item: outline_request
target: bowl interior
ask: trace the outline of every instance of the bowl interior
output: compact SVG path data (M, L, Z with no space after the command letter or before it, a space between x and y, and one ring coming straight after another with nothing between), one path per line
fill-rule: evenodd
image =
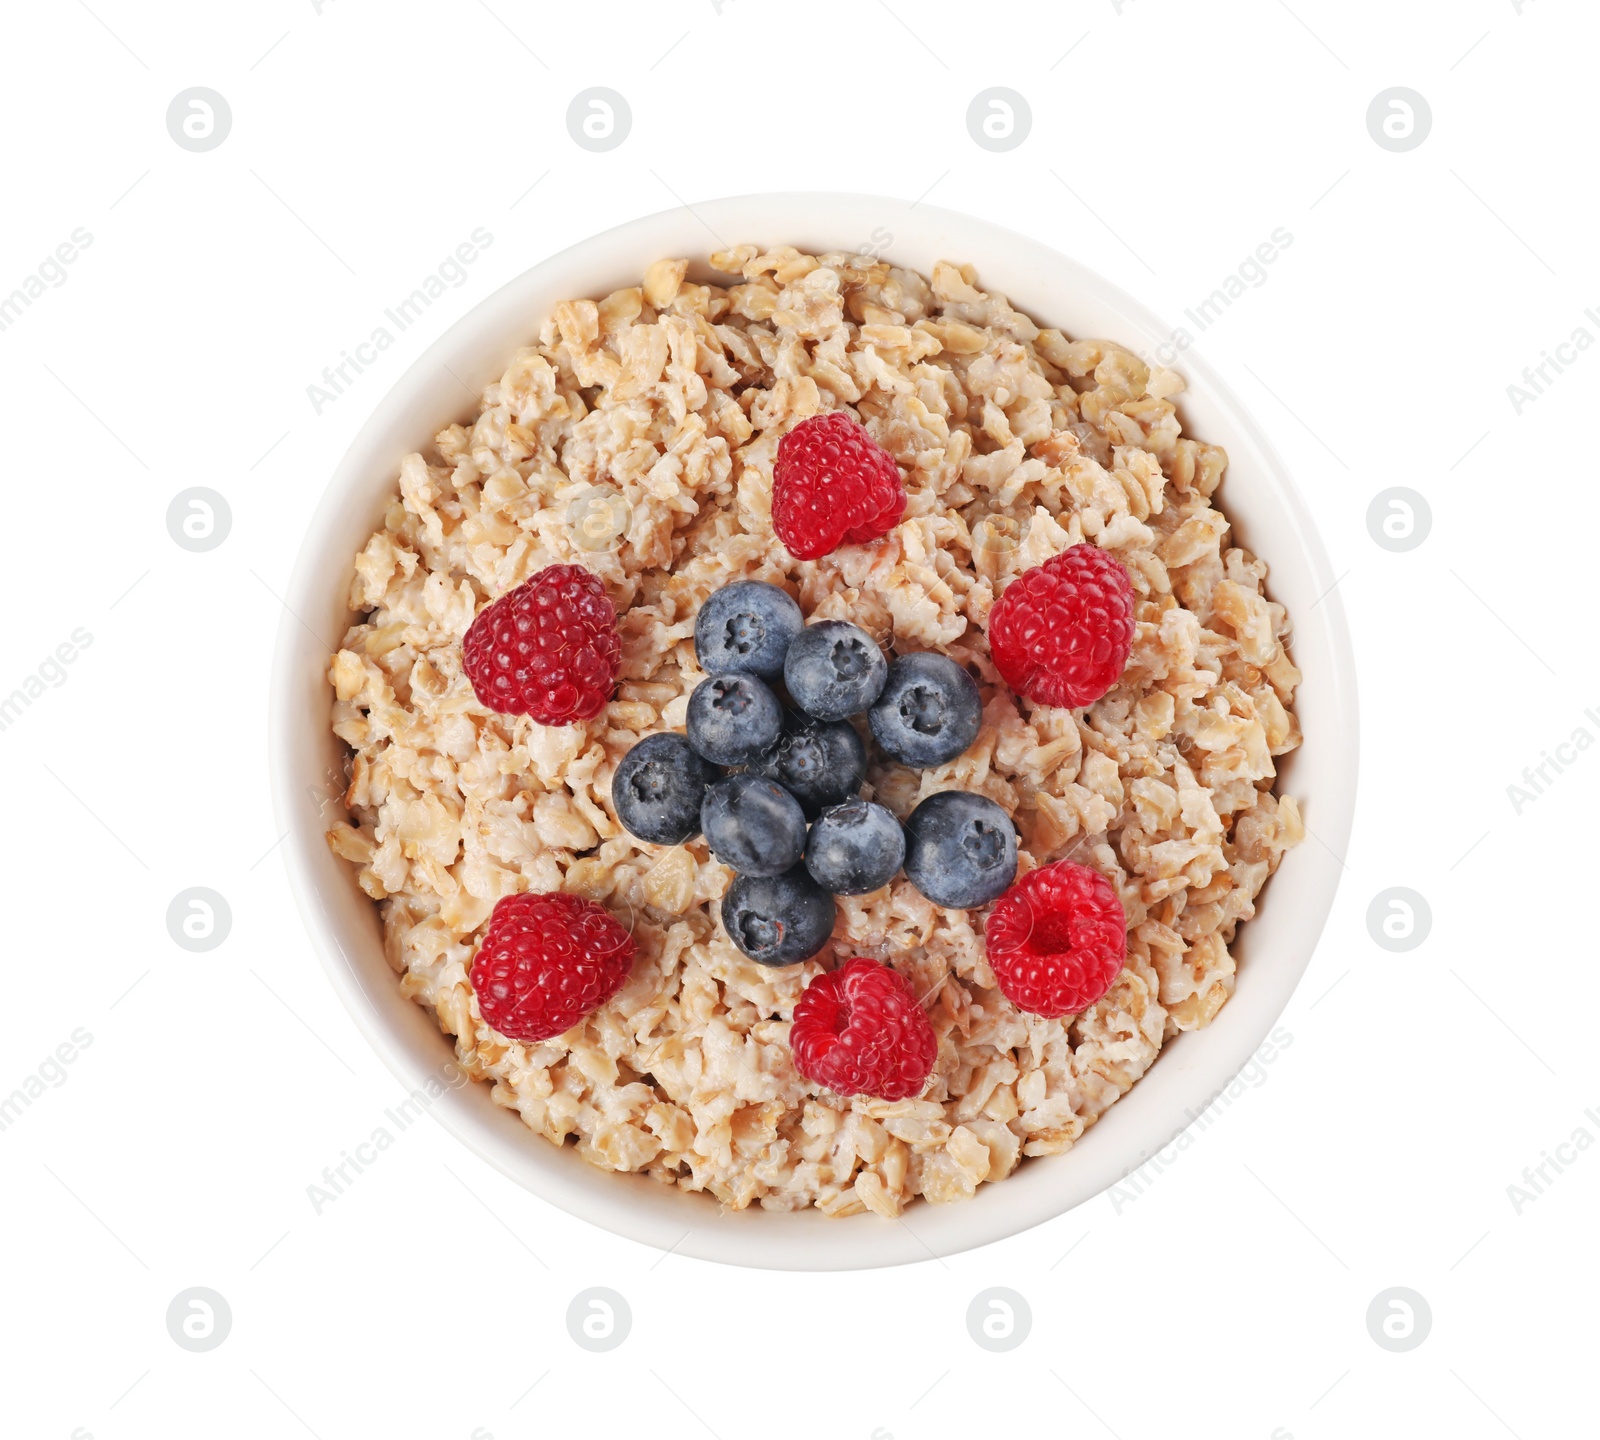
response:
M341 809L343 747L330 732L326 660L352 620L346 602L356 552L381 521L405 453L426 449L439 427L474 414L478 393L533 336L555 302L633 285L655 258L688 255L696 264L726 243L791 244L810 251L871 249L889 260L927 273L939 258L973 263L983 289L1000 291L1037 320L1078 338L1109 338L1149 354L1171 330L1107 281L1035 241L972 217L876 196L821 194L743 196L657 214L619 227L540 263L476 306L409 368L363 427L326 490L297 561L277 650L272 697L273 783L292 888L330 979L366 1036L407 1087L431 1097L430 1111L481 1156L550 1202L629 1238L705 1259L783 1269L843 1269L909 1262L952 1253L1026 1229L1095 1196L1184 1129L1259 1048L1308 964L1335 894L1351 824L1357 757L1356 698L1347 627L1322 546L1283 466L1233 396L1192 352L1176 362L1190 383L1182 405L1184 432L1226 447L1231 461L1220 497L1241 541L1270 565L1269 590L1295 621L1293 656L1306 677L1296 704L1305 742L1283 772L1317 836L1287 854L1234 947L1239 966L1236 992L1210 1027L1169 1040L1151 1070L1064 1155L1035 1159L960 1205L915 1205L899 1223L865 1215L834 1221L811 1211L725 1213L707 1196L686 1194L645 1178L603 1172L526 1128L517 1116L493 1104L487 1085L451 1085L453 1049L430 1013L404 998L384 956L376 908L323 837Z

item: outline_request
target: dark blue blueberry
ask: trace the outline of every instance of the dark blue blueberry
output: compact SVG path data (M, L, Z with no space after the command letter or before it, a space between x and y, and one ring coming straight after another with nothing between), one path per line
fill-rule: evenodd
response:
M783 714L779 701L765 683L754 675L731 671L702 680L690 697L685 718L688 740L700 755L718 765L739 766L757 760L775 744L782 728Z
M759 773L783 785L798 800L807 816L813 818L826 808L840 803L857 793L864 777L867 763L865 745L849 721L817 721L792 712L784 719L783 734L773 749L755 766Z
M887 681L869 716L871 730L880 748L891 758L909 766L921 768L944 764L964 752L974 741L981 725L982 707L978 687L968 672L953 660L941 654L922 652L898 656L889 666Z
M805 850L806 822L799 803L783 787L759 775L740 774L723 779L706 790L701 809L701 827L714 857L743 875L766 877L777 876L795 866Z
M845 621L824 621L808 626L790 644L784 667L784 682L794 703L813 719L840 720L868 709L878 697L886 681L889 668L880 648L865 631Z
M611 796L618 821L637 838L659 844L679 844L698 833L701 826L701 806L707 788L718 779L718 770L694 751L685 735L669 732L647 736L628 751L614 773Z
M835 906L831 897L819 888L801 865L775 877L737 876L722 900L721 915L724 929L737 948L749 958L763 965L780 966L795 964L815 956L826 944L834 926Z
M944 791L927 797L915 808L906 823L905 872L920 891L935 904L952 909L976 908L994 900L1012 884L1017 866L1017 834L1006 812L989 798L963 791Z
M782 677L787 648L804 627L804 617L797 603L783 590L761 581L736 581L713 593L697 613L695 629L695 649L701 666L709 675L738 670L774 681Z
M856 797L825 811L810 829L804 864L814 880L826 891L835 894L854 895L870 893L888 884L900 867L905 855L905 837L898 819L884 807Z

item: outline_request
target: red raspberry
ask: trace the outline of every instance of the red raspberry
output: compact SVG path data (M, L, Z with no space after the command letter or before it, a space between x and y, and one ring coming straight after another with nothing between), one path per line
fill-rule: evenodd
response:
M892 1102L920 1094L929 1079L937 1052L937 1041L927 1017L905 979L890 967L873 959L853 958L842 967L815 977L806 987L794 1009L790 1043L796 1068L805 1078L842 1096L864 1093Z
M772 518L774 531L795 558L812 561L836 550L842 544L863 544L883 536L899 523L907 501L897 464L856 419L843 411L834 411L804 419L780 440L774 467Z
M1135 633L1133 587L1125 567L1109 552L1082 542L1018 576L993 605L987 625L991 654L1003 680L1014 690L1041 704L1074 708L1094 703L1115 685L1127 663Z
M614 610L598 577L579 565L554 565L543 570L478 613L463 640L463 665L480 703L502 714L526 714L545 725L564 725L599 715L614 693L620 666L621 649Z
M484 1020L506 1038L538 1043L565 1033L614 996L628 980L636 948L629 932L594 900L557 892L509 894L496 902L487 931L472 966L470 978Z
M995 902L985 924L987 958L1003 993L1022 1010L1050 1018L1082 1012L1106 994L1123 966L1126 953L1126 916L1116 891L1098 871L1066 861L1059 861L1028 873Z

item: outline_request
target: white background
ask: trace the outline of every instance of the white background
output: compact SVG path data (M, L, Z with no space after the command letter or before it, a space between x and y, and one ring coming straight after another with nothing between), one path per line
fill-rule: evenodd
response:
M1506 787L1600 709L1593 618L1596 352L1586 352L1518 415L1506 390L1596 306L1592 12L1573 0L1277 0L793 5L737 0L558 6L525 0L279 0L244 5L98 0L7 8L1 114L7 139L0 296L82 226L93 242L0 336L6 423L3 695L81 626L93 641L0 736L7 786L5 1095L82 1026L93 1041L0 1136L4 1170L0 1430L26 1437L648 1435L962 1437L1035 1426L1082 1437L1566 1436L1591 1432L1598 1147L1584 1151L1518 1213L1506 1189L1581 1126L1600 1139L1600 1072L1592 1032L1594 750L1517 813ZM263 714L278 600L319 490L366 412L427 343L498 284L566 244L638 214L727 193L802 187L859 189L980 212L1070 251L1177 322L1280 225L1294 242L1200 342L1283 450L1318 516L1355 634L1363 696L1363 793L1345 882L1314 964L1284 1019L1292 1045L1133 1201L1100 1198L1034 1232L945 1262L834 1277L735 1271L645 1250L555 1211L485 1168L431 1121L416 1124L320 1216L306 1192L401 1096L323 983L274 852ZM479 225L494 242L448 294L320 416L306 390ZM1028 1298L1033 1331L1019 1349L991 1355L967 1336L967 1304L997 1284ZM564 124L571 97L600 84L628 98L633 131L609 154L579 149ZM625 1295L633 1329L619 1349L590 1355L567 1336L566 1305L591 1285ZM195 955L168 939L167 903L188 886L215 888L233 910L226 943ZM222 492L233 512L226 543L195 555L168 538L168 502L196 484ZM219 148L191 154L168 136L168 102L196 84L227 97L233 128ZM1391 554L1368 534L1368 503L1395 484L1427 496L1433 529L1418 549ZM1433 130L1409 153L1380 149L1364 120L1372 97L1399 84L1427 97ZM1394 955L1370 938L1366 907L1391 885L1420 891L1434 915L1425 943ZM219 1349L191 1354L168 1336L167 1304L193 1285L225 1296L233 1326ZM1368 1302L1393 1285L1425 1296L1433 1326L1418 1349L1390 1354L1368 1335ZM1028 97L1033 132L1003 155L968 137L968 101L995 84Z

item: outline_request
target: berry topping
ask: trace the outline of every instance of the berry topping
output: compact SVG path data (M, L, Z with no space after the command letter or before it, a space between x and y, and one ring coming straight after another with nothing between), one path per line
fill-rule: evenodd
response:
M801 858L806 844L806 824L799 802L778 784L763 777L746 773L731 776L711 786L705 793L701 811L701 827L714 857L744 876L775 877L793 868Z
M922 1093L937 1057L937 1040L927 1016L905 979L889 966L872 959L854 958L838 969L813 977L796 1003L789 1037L796 1070L805 1078L842 1096L865 1094L888 1101L904 1100Z
M798 800L807 816L814 819L824 808L842 803L857 792L865 775L867 759L865 745L849 721L819 721L791 712L785 717L783 735L772 750L755 766L759 773L782 784Z
M901 519L907 501L896 462L851 415L841 410L804 419L779 442L773 473L772 522L775 533L797 559L816 560L844 544L863 544L887 534Z
M936 904L948 908L977 908L999 897L1014 880L1017 863L1017 832L1003 809L987 797L962 791L943 791L927 797L914 809L905 824L906 842L905 872L920 892Z
M485 935L471 968L470 978L484 1021L505 1037L535 1044L563 1034L616 995L629 978L635 951L632 935L611 915L593 900L559 892L509 894L496 902Z
M598 716L613 695L620 667L621 649L614 609L599 578L579 565L557 565L546 568L478 613L463 639L463 667L481 704L502 714L526 714L544 725L563 725Z
M754 762L772 747L779 737L784 714L777 698L763 681L750 674L726 671L699 683L690 698L685 716L688 741L701 756L719 765L736 766Z
M632 747L617 766L612 783L613 808L619 822L638 839L660 844L679 844L700 832L701 807L707 788L719 778L717 769L694 751L685 735L668 732L648 736Z
M784 658L790 643L805 625L803 615L796 601L778 587L758 581L736 581L711 594L696 616L694 637L697 659L708 675L740 670L774 682L782 677Z
M882 692L889 668L880 648L865 631L845 621L823 621L807 627L790 643L783 674L790 697L807 715L820 720L840 720L868 709Z
M1066 861L1058 861L1029 873L1002 896L988 915L985 930L987 956L1001 990L1019 1009L1051 1018L1082 1012L1104 996L1123 967L1126 954L1126 915L1115 889L1098 871Z
M736 876L721 902L721 918L725 931L738 949L750 959L766 966L787 966L813 957L828 943L834 925L835 907L832 898L820 889L800 865L777 877Z
M1109 552L1082 542L1016 577L992 606L988 623L989 648L1000 675L1012 689L1041 704L1075 708L1094 703L1115 685L1127 663L1135 633L1133 588L1126 568Z
M921 768L940 765L956 758L974 742L981 724L982 708L978 687L968 672L953 660L939 653L923 652L899 656L890 664L885 687L870 712L870 727L879 747L891 758L909 766Z
M847 895L866 894L886 886L900 868L905 854L905 837L899 822L885 807L856 797L823 812L811 828L805 851L805 865L814 880L828 893Z

